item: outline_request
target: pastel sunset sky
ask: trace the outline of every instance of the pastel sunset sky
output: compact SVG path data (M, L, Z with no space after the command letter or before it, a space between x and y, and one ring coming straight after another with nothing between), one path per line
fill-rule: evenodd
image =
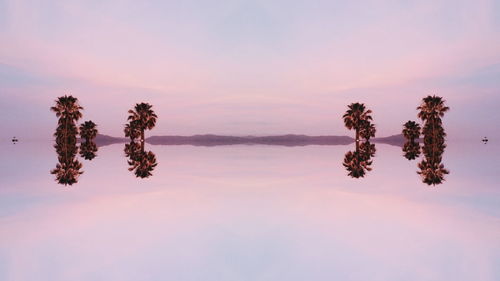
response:
M450 138L480 138L486 135L499 137L500 107L500 0L459 1L329 1L266 0L162 1L48 1L0 0L0 116L2 120L0 137L50 138L56 126L56 116L48 110L58 96L69 94L76 96L84 107L83 120L94 120L102 133L121 137L128 110L137 102L151 102L159 118L156 128L147 135L187 135L208 133L242 135L267 135L289 133L317 135L353 135L343 125L341 117L350 102L363 102L372 110L379 136L398 134L404 121L416 119L416 108L424 96L431 94L443 95L451 109L443 121Z

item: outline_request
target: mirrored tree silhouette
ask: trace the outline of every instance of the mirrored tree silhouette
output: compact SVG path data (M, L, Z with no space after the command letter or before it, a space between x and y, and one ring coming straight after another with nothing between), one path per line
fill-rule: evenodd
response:
M145 152L143 143L139 143L132 141L130 143L125 145L125 149L124 149L126 157L128 157L129 171L134 171L135 177L143 178L147 178L151 176L153 171L157 165L157 161L154 153L150 151Z
M51 107L51 109L59 119L58 122L58 126L54 135L56 138L56 143L54 146L58 155L58 162L55 169L51 170L51 174L56 176L56 182L65 185L71 185L78 182L78 178L83 172L81 171L82 165L76 158L78 152L77 141L78 130L76 123L82 116L80 110L84 109L78 104L78 99L71 96L64 96L57 98L55 106Z
M372 170L371 166L373 162L371 159L375 154L375 145L370 143L369 140L371 137L375 137L376 130L375 126L372 122L371 110L367 109L363 103L353 103L348 105L348 109L342 117L345 125L349 130L355 129L355 139L356 147L355 151L348 151L345 155L343 165L348 172L348 175L354 178L364 177L367 171L371 171Z
M370 158L374 157L376 151L375 144L371 144L371 143L367 141L356 145L356 151L348 151L345 155L343 165L346 169L348 171L348 175L354 178L364 177L367 172L372 170L371 166L373 162Z
M98 133L97 127L95 123L91 121L87 121L80 125L80 136L83 141L80 145L80 156L86 160L90 160L94 159L97 155L98 148L94 140Z
M54 146L58 155L58 163L55 169L51 170L51 174L54 174L56 177L56 181L60 184L67 185L71 185L78 182L78 177L84 172L81 171L82 165L76 158L78 148L75 143L58 143Z
M406 140L403 146L404 157L409 160L413 160L419 157L421 152L420 145L416 140L419 139L421 132L421 128L419 124L414 121L407 121L403 126L402 133Z
M98 148L95 142L93 141L84 141L84 142L80 144L80 156L86 160L90 160L94 159L97 155Z
M450 173L449 172L442 163L442 157L446 147L445 140L446 134L443 127L441 117L450 109L443 103L445 102L441 97L433 96L426 96L423 100L421 105L416 109L420 110L417 116L425 123L422 131L424 136L424 145L422 149L425 158L418 164L419 171L417 172L421 177L423 182L429 185L437 185L443 183L445 175Z
M125 149L124 149L126 157L128 157L129 171L134 171L135 177L146 178L152 176L152 172L158 164L154 153L150 151L146 152L144 148L145 142L145 130L150 130L155 127L157 116L152 109L152 105L145 103L137 103L134 108L128 111L129 115L127 119L129 121L125 126L124 130L125 136L130 138L130 143L125 145Z
M406 159L410 160L414 160L420 156L421 152L421 148L419 143L414 141L406 141L403 146L403 150L404 154L403 154Z

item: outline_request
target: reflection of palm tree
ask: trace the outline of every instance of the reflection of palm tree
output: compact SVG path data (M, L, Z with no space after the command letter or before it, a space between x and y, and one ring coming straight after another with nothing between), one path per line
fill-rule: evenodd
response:
M128 128L125 129L125 134L131 137L135 135L135 130L138 130L140 133L141 142L145 140L144 132L146 129L151 130L156 125L157 116L152 109L152 105L145 103L135 104L134 110L128 110L129 115L128 120L131 121ZM135 124L131 123L135 120Z
M412 141L406 141L403 146L404 157L409 160L413 160L420 156L421 151L420 148L420 144L416 142Z
M372 110L367 110L363 103L353 103L348 105L348 109L343 116L343 118L345 125L349 130L354 129L356 132L356 141L358 141L360 137L360 130L365 127L365 138L372 136L372 132L370 126L362 121L370 122L372 119L371 114ZM373 129L373 137L375 132Z
M98 148L95 142L93 141L86 141L80 144L80 156L84 158L86 160L90 160L94 159L97 155Z
M82 164L77 160L73 158L66 160L68 161L57 163L56 168L51 171L51 175L52 174L56 175L56 180L59 184L70 185L78 182L78 176L84 172L79 171L82 167Z
M145 153L143 144L140 144L133 141L125 145L125 153L129 160L127 161L129 165L129 171L134 171L135 177L146 178L152 176L152 172L157 165L157 161L154 153L150 151L146 152Z
M444 180L444 175L450 172L446 169L445 169L443 164L441 164L441 159L437 160L438 159L429 159L425 158L422 162L418 164L420 171L416 172L422 177L422 181L428 185L432 185L441 184Z
M345 155L343 165L346 169L348 171L348 175L354 178L364 177L367 171L371 171L372 170L371 166L373 162L371 159L375 154L376 150L375 145L368 142L363 142L357 147L355 151L348 151Z
M55 168L50 173L56 175L56 181L61 184L67 185L71 185L77 182L79 175L83 173L79 170L82 168L82 164L76 159L76 155L78 151L78 148L76 142L56 142L55 146L58 157L58 163ZM76 139L76 136L73 137Z

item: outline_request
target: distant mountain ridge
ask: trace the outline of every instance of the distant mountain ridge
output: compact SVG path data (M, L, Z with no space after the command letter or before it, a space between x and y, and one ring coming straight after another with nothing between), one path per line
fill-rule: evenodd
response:
M180 136L155 136L147 138L147 142L151 144L158 144L179 145L186 144L204 146L229 145L242 144L257 144L278 145L289 146L320 145L348 144L353 142L353 138L346 136L316 136L296 135L290 134L286 135L268 136L227 136L206 134L208 135Z
M291 134L271 136L230 136L210 134L203 135L183 136L152 136L147 138L146 142L153 145L183 145L206 146L232 145L243 144L251 145L256 144L290 146L320 145L346 145L354 143L354 138L347 136L312 136ZM114 137L106 135L98 134L95 141L99 146L117 143L125 143L130 140L127 138ZM402 146L405 140L402 134L379 138L374 138L370 141L377 143L384 143L393 145Z

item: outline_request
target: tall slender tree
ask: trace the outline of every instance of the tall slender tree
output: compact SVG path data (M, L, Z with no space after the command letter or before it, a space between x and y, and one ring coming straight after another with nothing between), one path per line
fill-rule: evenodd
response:
M418 116L424 123L422 131L424 135L424 145L422 149L425 158L418 164L420 171L416 172L421 176L424 183L431 185L441 184L444 180L444 175L448 174L449 172L442 163L442 156L446 147L445 140L446 133L442 125L442 121L441 119L449 109L442 97L435 96L428 96L423 99L421 105L417 108L418 112Z
M83 110L83 107L79 105L78 99L70 95L70 96L65 95L65 96L60 97L55 101L55 105L50 108L55 113L58 118L58 126L54 135L56 138L56 143L54 146L58 155L58 163L55 169L51 170L51 174L56 175L56 181L61 184L67 185L71 185L77 182L79 175L83 173L80 169L82 168L82 164L75 158L78 152L77 142L78 128L76 123L82 116L81 110Z
M65 96L60 97L54 102L56 102L55 106L51 107L51 110L56 113L56 117L59 117L58 123L58 127L56 133L59 141L66 140L64 141L75 139L76 141L76 134L78 134L78 128L76 127L76 123L82 116L81 110L83 110L83 107L79 105L78 99L70 95L70 96L65 95Z

